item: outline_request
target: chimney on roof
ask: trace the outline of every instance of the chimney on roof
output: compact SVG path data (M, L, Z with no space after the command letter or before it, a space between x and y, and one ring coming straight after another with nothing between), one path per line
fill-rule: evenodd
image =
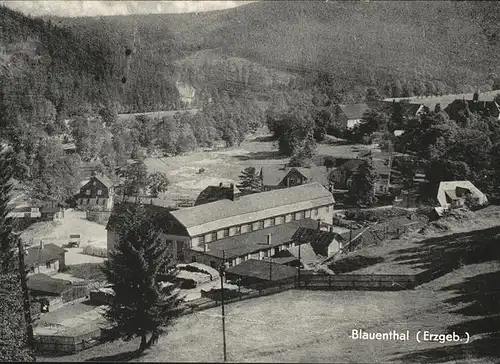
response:
M473 102L478 102L479 98L479 90L476 90L473 95Z
M204 243L204 252L209 252L210 250L209 245L208 243Z
M271 236L271 234L267 234L267 241L266 241L268 245L271 245L272 241Z

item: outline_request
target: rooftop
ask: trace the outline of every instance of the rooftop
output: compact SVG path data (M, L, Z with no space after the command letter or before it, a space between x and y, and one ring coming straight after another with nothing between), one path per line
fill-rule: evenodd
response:
M60 294L72 287L71 282L65 280L53 278L44 274L35 274L27 278L27 285L30 290L42 292L50 294Z
M43 249L39 246L34 246L27 249L26 262L27 267L30 267L41 264L44 264L51 261L59 259L64 255L66 251L62 248L52 243L48 243L43 245Z
M221 259L224 253L225 258L230 259L257 252L265 249L282 245L291 241L294 234L300 227L305 227L314 228L318 226L318 221L311 219L304 219L270 227L264 229L222 239L208 244L210 250L204 253ZM271 244L267 244L268 233L271 235Z
M97 174L94 176L92 176L104 185L109 188L113 186L114 184L114 183L110 178L103 174Z
M185 110L178 110L160 111L148 112L138 113L118 114L117 117L119 121L125 121L130 120L138 116L144 115L145 116L151 118L158 118L160 119L165 117L169 117L173 118L176 114L181 114L185 113L196 114L198 111L198 109L187 109Z
M306 243L310 244L316 254L320 254L326 257L327 253L328 247L332 241L336 238L344 240L340 235L333 232L324 231L312 228L300 227L295 233L292 238L295 241Z
M296 211L309 209L335 203L332 194L318 182L298 186L242 196L237 200L233 201L226 199L218 201L171 212L172 216L178 220L186 229L191 237L226 227L257 221L272 216L276 216Z
M227 273L249 278L256 278L261 280L276 281L294 277L297 275L297 269L292 267L267 261L253 259L249 259L236 266L231 267L226 270Z
M311 182L317 182L324 186L328 184L327 168L324 166L316 166L308 168L304 167L288 167L278 166L266 166L261 168L262 177L263 181L263 185L268 186L277 186L293 169L299 172Z
M344 113L348 119L361 119L364 113L370 109L369 105L362 103L358 103L360 104L353 104L339 105L341 109Z

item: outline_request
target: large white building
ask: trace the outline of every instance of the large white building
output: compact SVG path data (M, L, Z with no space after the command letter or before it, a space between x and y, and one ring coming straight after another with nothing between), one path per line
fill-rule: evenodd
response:
M333 220L334 199L331 193L319 183L311 183L294 187L269 191L242 196L236 192L228 198L200 205L178 210L160 212L157 206L151 206L155 211L154 216L156 223L163 231L165 241L170 242L173 250L180 261L189 260L190 251L203 252L210 248L210 244L229 237L253 232L274 226L304 219L312 219L331 224ZM108 233L108 250L112 250L116 240L112 217L107 227Z

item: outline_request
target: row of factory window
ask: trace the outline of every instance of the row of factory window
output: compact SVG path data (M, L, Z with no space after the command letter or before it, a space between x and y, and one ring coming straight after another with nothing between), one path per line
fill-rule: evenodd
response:
M198 240L198 244L192 244L195 245L200 245L229 237L263 229L269 227L307 218L317 218L320 213L320 209L323 209L327 213L332 211L333 207L330 205L324 207L316 208L309 210L304 210L294 213L274 217L262 220L247 224L230 227L216 231L194 238Z
M240 264L245 261L251 259L255 259L260 260L271 257L279 251L285 250L291 247L295 247L295 243L289 243L278 246L273 248L252 253L241 256L227 261L227 267L232 267L232 266ZM216 261L210 261L210 266L217 269L218 267ZM196 256L192 256L192 262L196 262Z
M107 200L106 198L100 199L99 198L93 199L88 198L86 199L82 199L81 197L80 201L80 205L84 205L82 204L88 205L106 205ZM94 203L95 200L95 204Z

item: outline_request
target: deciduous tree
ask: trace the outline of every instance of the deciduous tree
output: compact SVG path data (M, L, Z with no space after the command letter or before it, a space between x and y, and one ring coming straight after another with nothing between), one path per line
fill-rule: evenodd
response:
M148 187L149 189L151 194L155 197L156 197L161 193L165 192L167 190L168 186L170 183L167 177L164 173L160 172L156 172L154 173L149 175L148 178Z

